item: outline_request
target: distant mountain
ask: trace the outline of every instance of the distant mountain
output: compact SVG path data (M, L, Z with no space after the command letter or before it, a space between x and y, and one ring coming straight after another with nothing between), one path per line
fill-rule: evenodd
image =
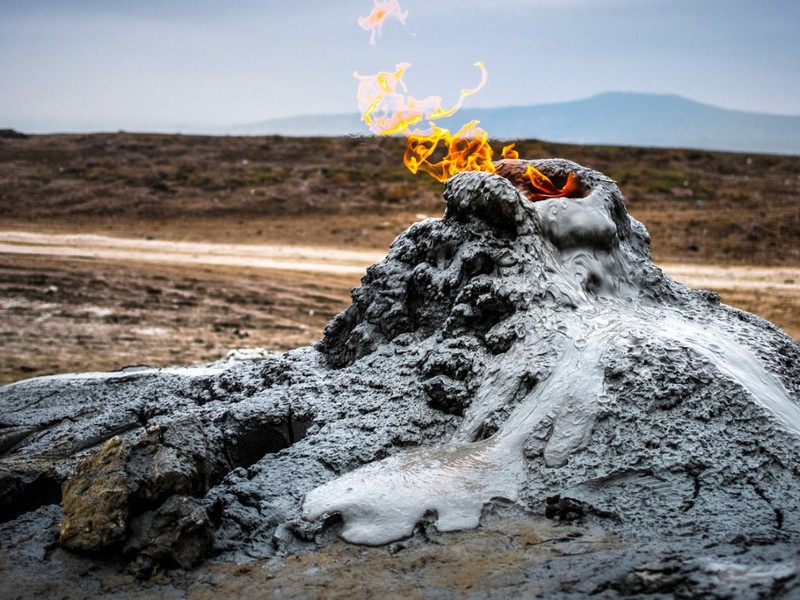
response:
M454 118L438 122L453 130L473 119L479 120L493 138L508 139L534 138L567 143L694 148L731 151L800 154L800 116L780 116L724 109L673 95L609 92L586 99L562 103L482 109L461 109ZM228 133L241 134L322 135L364 135L369 133L356 114L302 116L271 120L230 128Z
M250 124L239 125L228 128L225 132L236 135L273 134L292 136L332 136L355 135L369 135L369 131L361 121L357 112L348 114L306 115L261 121Z

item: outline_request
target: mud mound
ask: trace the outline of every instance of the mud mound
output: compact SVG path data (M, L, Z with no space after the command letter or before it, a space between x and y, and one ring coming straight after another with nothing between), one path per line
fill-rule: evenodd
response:
M40 378L0 388L4 534L26 559L7 569L14 573L63 559L63 552L37 558L35 529L49 531L61 520L60 543L71 550L121 555L141 577L157 566L189 568L210 553L223 560L316 549L336 537L367 545L423 543L429 533L473 528L508 513L602 528L627 551L598 555L581 566L582 592L643 593L677 589L724 594L719 569L734 569L754 591L792 588L798 577L797 563L774 568L781 554L795 556L800 528L800 476L795 459L800 449L800 347L765 320L722 305L714 294L684 288L651 263L647 230L628 215L618 187L603 175L564 160L532 163L554 180L575 172L582 185L579 197L530 202L511 182L525 161L502 163L498 175L465 172L446 183L446 216L417 223L394 241L386 259L369 269L349 308L330 322L320 343L271 360L237 360L196 367ZM62 516L53 505L63 483ZM542 565L534 577L557 578Z

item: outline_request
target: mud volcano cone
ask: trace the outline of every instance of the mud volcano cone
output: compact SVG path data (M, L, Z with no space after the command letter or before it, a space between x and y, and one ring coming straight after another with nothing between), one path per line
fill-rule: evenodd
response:
M554 179L576 172L583 186L580 197L528 202L508 180L526 189L522 174L528 161L504 161L498 171L509 178L466 172L447 182L445 219L419 223L395 241L386 261L372 268L354 297L354 305L330 324L320 348L336 367L355 366L367 356L390 354L385 367L408 348L419 354L416 370L429 407L457 416L449 444L398 453L349 474L309 494L305 505L307 518L336 513L343 515L345 539L365 543L383 543L409 535L422 516L431 511L440 530L477 527L484 506L494 497L506 498L534 510L549 498L569 499L625 521L649 520L671 529L697 525L698 517L773 527L798 499L794 467L800 424L797 348L790 339L759 318L720 304L716 294L689 290L668 277L650 261L648 232L627 214L619 190L610 179L564 160L530 162ZM772 506L764 497L789 500L786 506Z
M601 527L619 541L615 551L595 556L585 575L584 591L649 590L630 583L643 561L678 555L672 571L696 574L695 589L720 589L719 571L733 564L748 582L762 587L797 577L797 564L774 570L780 556L796 556L800 531L800 371L800 349L785 333L759 317L722 305L714 293L687 289L650 262L648 231L626 212L623 198L613 180L566 160L530 161L555 182L573 172L581 183L575 197L529 202L521 175L529 161L500 161L498 174L462 173L446 182L446 215L415 224L394 241L385 260L369 268L348 309L330 322L320 343L265 361L230 361L199 367L38 378L1 388L3 457L7 535L19 545L31 544L25 528L61 526L61 543L82 552L114 550L148 570L155 564L190 567L209 553L225 560L318 549L339 535L347 541L375 546L405 539L428 526L442 532L480 527L483 520L510 510L532 519L551 519ZM63 483L63 515L51 495L38 504L26 499L35 485L55 489Z

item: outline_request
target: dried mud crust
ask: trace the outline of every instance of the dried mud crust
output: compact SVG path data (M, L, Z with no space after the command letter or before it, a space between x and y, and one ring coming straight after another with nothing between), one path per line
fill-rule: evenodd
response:
M446 218L416 224L394 242L386 259L369 269L350 306L329 323L322 343L269 360L232 360L194 368L146 369L31 380L0 389L7 449L0 461L8 485L4 503L13 509L38 480L66 484L61 508L45 502L0 527L18 557L6 564L12 579L49 568L51 573L80 561L54 545L56 523L92 523L72 529L63 546L115 555L141 578L201 560L208 533L217 560L283 559L296 552L335 552L337 536L373 544L390 542L400 561L408 549L436 544L437 531L503 523L515 515L531 522L571 523L585 539L596 534L610 543L593 555L554 569L550 560L530 565L521 579L512 572L508 589L529 590L543 580L559 595L595 593L613 596L658 593L730 595L730 580L745 585L754 597L796 592L798 566L795 558L800 530L797 454L800 449L800 349L790 338L760 318L723 306L714 294L688 290L650 263L648 231L625 213L623 198L610 179L568 161L537 161L546 174L574 170L590 192L586 198L530 204L505 180L495 175L465 173L448 182ZM91 490L115 501L110 511L100 503L75 503L76 490ZM196 554L183 555L174 540L195 539ZM581 580L569 586L570 569L577 565ZM486 565L484 556L463 564ZM487 580L478 591L494 594Z

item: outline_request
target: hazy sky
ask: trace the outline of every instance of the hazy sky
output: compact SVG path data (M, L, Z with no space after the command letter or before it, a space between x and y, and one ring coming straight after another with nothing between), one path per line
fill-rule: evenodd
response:
M183 131L248 123L269 118L312 113L356 112L354 71L371 75L403 61L412 63L406 79L413 96L441 95L446 103L457 98L458 90L476 85L480 75L472 63L483 59L489 72L488 86L467 101L473 107L535 104L580 99L605 91L674 93L721 107L800 116L800 0L461 0L399 0L409 13L405 26L389 19L376 46L369 45L369 33L358 27L355 19L370 12L373 0L0 0L0 126L32 131L107 129Z

